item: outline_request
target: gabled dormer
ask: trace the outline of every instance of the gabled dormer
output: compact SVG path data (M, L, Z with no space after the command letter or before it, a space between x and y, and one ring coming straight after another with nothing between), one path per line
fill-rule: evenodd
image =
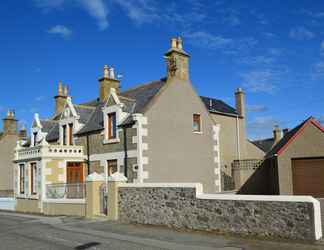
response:
M102 109L104 125L104 132L103 130L104 138L104 143L115 143L120 141L119 136L118 125L122 123L129 114L129 113L123 111L124 104L121 101L114 88L111 88L106 102Z
M79 122L80 116L77 112L72 102L71 97L67 97L66 103L60 117L59 124L59 144L64 145L74 145L74 140L73 136L81 127L80 123Z

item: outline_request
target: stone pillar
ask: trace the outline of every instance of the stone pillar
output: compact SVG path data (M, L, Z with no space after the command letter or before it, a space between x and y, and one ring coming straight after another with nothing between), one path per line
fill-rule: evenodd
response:
M100 202L100 188L105 182L104 177L98 173L94 172L86 178L86 217L90 218L102 215L101 211Z
M108 178L108 220L118 220L118 187L120 183L122 183L127 182L127 178L122 174L117 172L110 176Z

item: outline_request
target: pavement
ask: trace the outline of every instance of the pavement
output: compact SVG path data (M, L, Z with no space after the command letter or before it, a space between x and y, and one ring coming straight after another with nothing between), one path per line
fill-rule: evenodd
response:
M80 218L66 217L51 217L5 212L0 212L0 249L12 250L31 249L48 249L52 250L61 249L92 250L106 249L113 250L145 250L149 249L156 250L161 249L184 250L209 250L213 249L222 250L292 250L315 250L324 249L324 242L316 242L318 243L271 240L237 237L200 232L177 231L163 227L159 227L135 225L128 225L115 222L109 222L102 218L92 220Z

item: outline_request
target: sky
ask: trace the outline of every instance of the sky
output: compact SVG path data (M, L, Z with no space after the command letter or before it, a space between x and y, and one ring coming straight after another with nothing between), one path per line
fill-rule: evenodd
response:
M251 139L270 137L275 124L283 128L292 128L311 115L324 122L324 0L277 0L267 1L251 0L247 1L233 0L97 0L2 0L0 6L0 116L4 117L8 109L14 109L21 126L30 127L35 111L43 118L51 117L54 110L54 97L57 92L58 81L68 84L74 104L97 98L99 91L98 78L102 76L104 64L115 67L116 71L123 76L121 84L123 89L164 77L167 73L163 56L170 46L170 37L181 36L184 41L184 50L190 54L190 74L192 83L200 95L214 97L234 106L234 93L236 88L242 87L246 93L247 111L247 131Z

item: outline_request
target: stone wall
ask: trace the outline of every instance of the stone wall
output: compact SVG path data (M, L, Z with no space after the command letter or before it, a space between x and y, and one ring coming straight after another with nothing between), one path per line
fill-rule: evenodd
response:
M86 203L70 203L66 202L62 203L56 202L44 202L43 205L43 213L46 215L57 216L62 215L69 216L73 216L84 217L86 213L85 212Z
M118 204L119 208L119 218L121 222L157 225L165 225L170 227L212 231L269 237L275 237L304 240L311 240L318 239L322 236L320 217L320 209L319 202L311 197L257 196L221 195L212 195L204 194L199 190L202 190L200 185L182 185L170 184L166 185L160 184L142 184L141 186L134 184L121 184L119 188Z

